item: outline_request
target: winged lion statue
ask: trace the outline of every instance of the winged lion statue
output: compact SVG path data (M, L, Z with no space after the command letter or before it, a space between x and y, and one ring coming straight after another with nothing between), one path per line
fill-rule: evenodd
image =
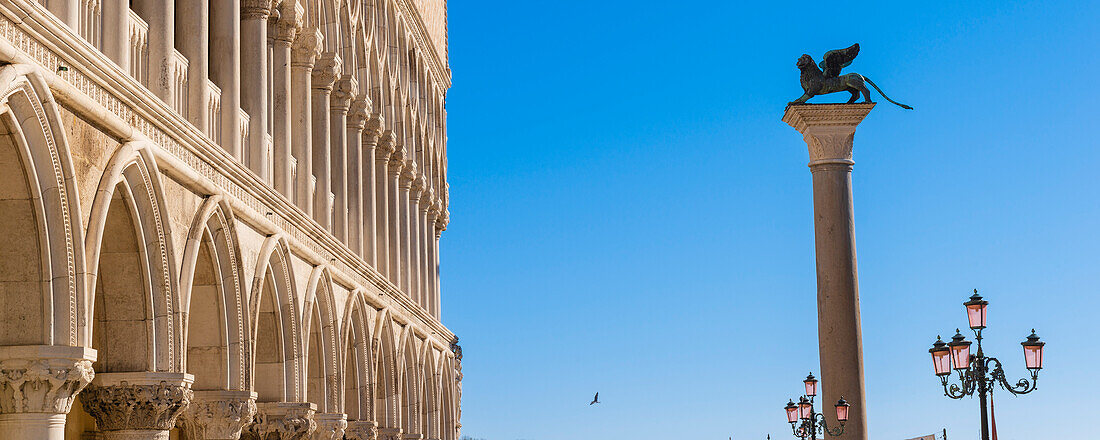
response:
M872 103L870 92L865 83L869 84L888 101L905 109L913 110L911 106L899 103L888 97L870 78L857 73L839 74L843 68L849 66L859 53L860 45L857 43L843 49L831 50L825 53L819 66L815 64L813 58L807 54L803 54L796 63L801 72L800 79L804 94L788 105L805 104L807 100L815 96L847 91L852 94L847 103L854 103L862 93L865 102Z

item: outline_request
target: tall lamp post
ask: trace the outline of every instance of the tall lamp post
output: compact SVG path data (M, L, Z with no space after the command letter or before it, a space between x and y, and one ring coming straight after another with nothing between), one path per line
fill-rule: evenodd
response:
M981 440L990 440L988 417L987 400L991 399L995 384L1014 395L1020 395L1030 393L1036 389L1038 373L1042 368L1043 348L1046 342L1041 343L1033 328L1031 333L1022 344L1025 364L1030 373L1030 379L1021 379L1014 385L1008 382L1001 362L997 358L985 356L982 347L982 330L986 328L987 303L975 290L969 301L965 302L969 324L975 335L977 346L976 354L970 354L971 342L957 329L950 343L944 343L939 336L929 351L933 360L935 374L940 378L945 395L953 399L960 399L978 394L981 407ZM959 384L949 383L952 369L958 372Z
M798 438L816 440L820 431L824 439L826 435L836 437L842 435L844 431L844 424L848 419L850 405L842 398L834 405L840 426L832 429L828 427L824 414L818 413L814 407L814 399L817 394L817 381L811 372L804 381L806 394L801 397L797 405L791 399L785 407L788 421L791 425L793 434Z

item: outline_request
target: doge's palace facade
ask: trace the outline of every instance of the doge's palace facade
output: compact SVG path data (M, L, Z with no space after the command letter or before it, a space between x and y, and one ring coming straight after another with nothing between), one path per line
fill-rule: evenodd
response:
M311 439L456 440L460 429L461 351L456 338L440 321L439 238L448 223L445 95L450 83L447 53L446 0L0 0L0 439Z

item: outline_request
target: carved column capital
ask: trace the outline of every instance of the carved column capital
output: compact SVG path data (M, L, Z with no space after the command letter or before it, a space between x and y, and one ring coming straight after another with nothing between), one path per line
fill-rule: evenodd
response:
M377 423L373 421L349 421L344 434L347 440L378 440L378 432Z
M254 423L245 428L241 438L245 439L268 440L306 440L316 429L314 418L316 408L314 404L306 402L271 402L257 404L257 412L254 418Z
M449 211L444 208L441 214L437 219L435 225L438 231L442 232L446 230L449 222Z
M364 97L359 97L351 102L348 115L348 127L358 130L364 130L367 122L370 118L372 106L371 99ZM376 134L371 141L372 145L378 139ZM365 138L362 142L366 143Z
M315 415L315 419L317 427L312 436L312 440L343 440L348 423L346 419L346 414L340 413L325 413Z
M312 69L321 53L324 38L321 32L315 28L302 28L296 34L291 47L292 63L292 67L302 67Z
M358 95L358 82L352 75L344 75L335 81L333 91L331 98L331 108L333 112L348 112L352 101Z
M852 156L854 134L857 126L867 115L876 104L870 103L858 104L808 104L788 106L782 120L802 133L809 149L810 167L827 164L853 165Z
M418 173L414 170L411 184L411 188L413 199L412 201L419 204L424 195L426 195L426 191L428 188L426 184L427 180L423 174Z
M96 419L98 428L111 438L111 433L118 431L162 431L166 433L176 425L176 418L189 404L194 396L191 387L193 375L182 373L148 372L134 373L102 373L97 375L93 381L80 395L84 410Z
M279 7L274 10L272 14L272 19L269 19L269 35L273 40L286 44L292 44L303 27L304 9L297 1L287 0L283 0Z
M376 154L376 161L381 162L388 162L392 154L394 154L396 147L396 138L392 130L385 130L379 135Z
M266 19L271 14L272 0L240 0L241 10L241 20L251 20Z
M399 182L399 188L406 190L410 190L412 187L417 175L416 172L417 165L413 160L407 159L402 167ZM391 167L393 161L391 159Z
M403 430L400 428L378 428L378 440L403 440Z
M84 347L44 346L8 346L0 347L0 415L31 413L67 414L75 397L93 380L94 374L92 364L97 358L96 350Z
M221 440L238 439L244 426L252 423L256 410L256 393L249 391L195 391L193 401L178 419L178 423L187 433L189 439L200 439Z
M320 90L331 91L337 78L338 73L340 72L341 60L337 54L331 52L327 52L320 55L312 71L312 81L311 85L314 90Z
M420 196L419 207L422 215L426 218L428 214L431 210L434 202L435 197L434 193L434 189L429 186L425 184L424 188L421 192ZM423 174L421 177L423 178Z
M400 176L406 163L405 159L406 151L403 146L396 146L389 157L389 170L391 177L396 178Z

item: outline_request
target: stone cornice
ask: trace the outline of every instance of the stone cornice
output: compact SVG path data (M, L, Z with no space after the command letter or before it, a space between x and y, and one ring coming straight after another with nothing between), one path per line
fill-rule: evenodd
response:
M427 58L431 66L430 70L440 84L443 84L445 89L449 89L451 85L451 72L448 66L443 62L435 45L432 41L429 35L423 18L418 9L408 0L398 0L397 3L403 14L408 17L412 17L409 24L408 28L412 29L412 33L415 42L424 52L428 54Z
M454 334L414 302L393 283L340 242L313 219L271 187L147 89L36 2L0 2L0 61L25 65L45 80L58 103L120 142L148 140L159 147L154 152L161 171L193 190L223 195L239 220L257 229L260 233L285 237L293 252L311 264L320 265L335 260L331 274L335 281L347 285L373 289L385 295L364 295L365 301L373 308L390 310L393 315L408 321L412 320L439 333L442 339L453 338Z

